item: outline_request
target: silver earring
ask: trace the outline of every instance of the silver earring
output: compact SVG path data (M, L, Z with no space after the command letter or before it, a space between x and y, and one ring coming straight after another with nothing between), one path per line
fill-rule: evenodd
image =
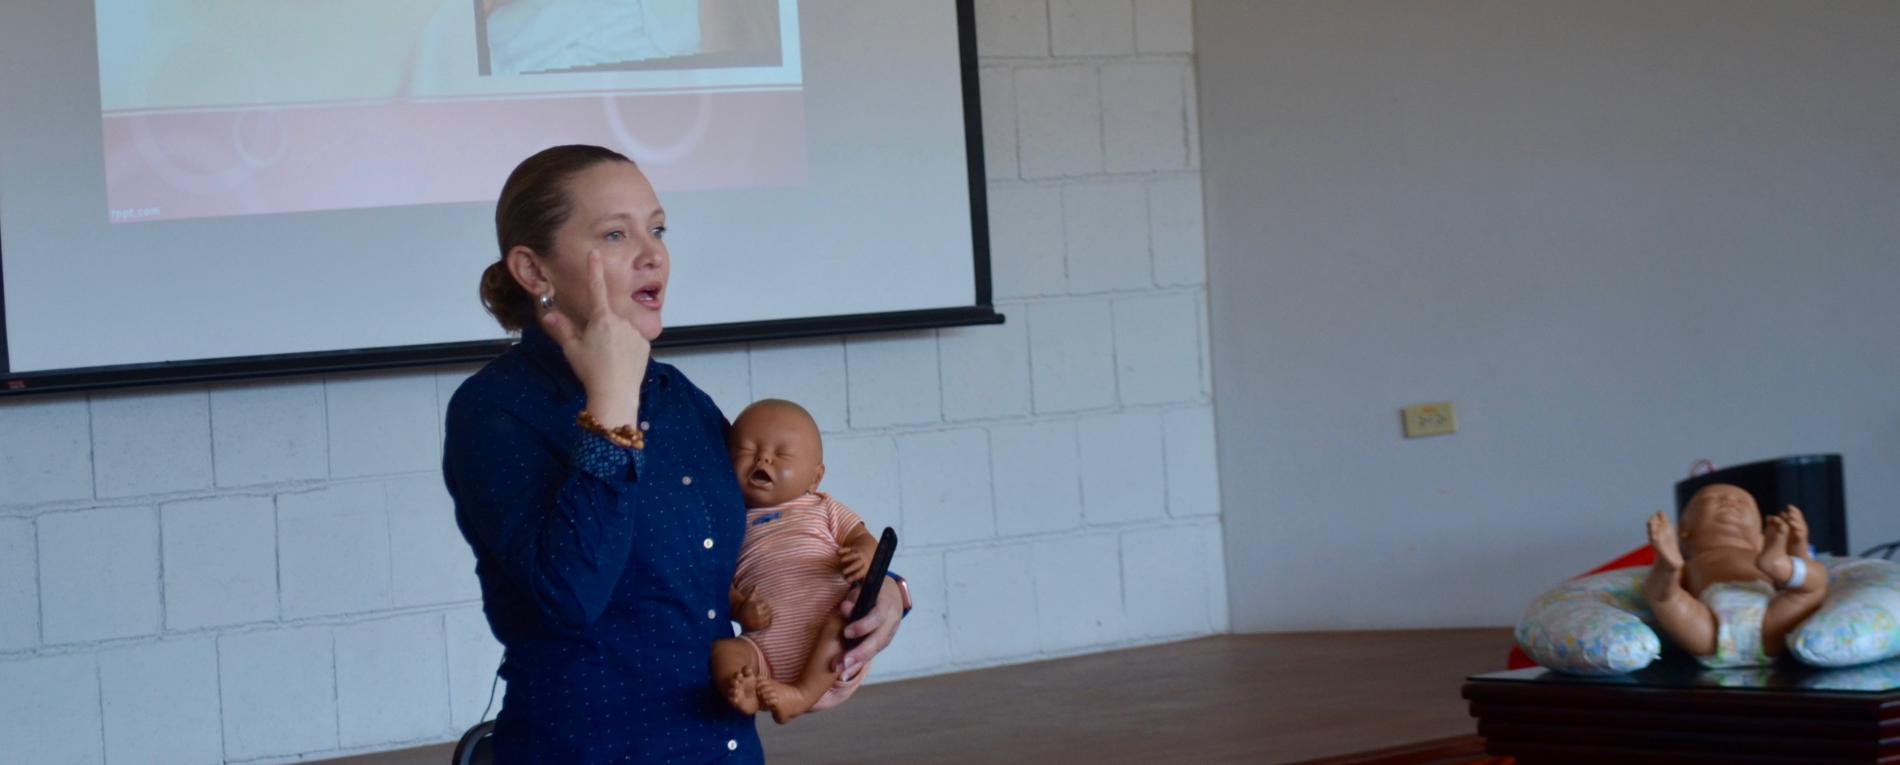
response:
M540 295L537 300L539 308L544 311L552 310L554 302L552 293Z

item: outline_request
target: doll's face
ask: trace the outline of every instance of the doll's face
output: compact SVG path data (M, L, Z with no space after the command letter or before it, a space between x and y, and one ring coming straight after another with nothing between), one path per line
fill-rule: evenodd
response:
M779 505L817 489L824 473L822 443L817 426L804 411L786 402L762 401L747 407L729 433L729 451L746 506L753 508Z
M1755 501L1749 493L1733 485L1715 484L1701 489L1691 499L1682 516L1682 535L1687 553L1693 555L1693 550L1714 547L1732 547L1743 546L1759 551L1763 544L1763 521Z

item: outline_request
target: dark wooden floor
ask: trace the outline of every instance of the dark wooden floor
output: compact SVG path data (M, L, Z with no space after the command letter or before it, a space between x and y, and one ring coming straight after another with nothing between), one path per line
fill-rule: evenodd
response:
M1290 763L1474 733L1475 727L1458 692L1467 675L1501 669L1511 640L1507 629L1456 630L1220 636L1174 644L868 686L842 707L780 727L761 717L760 731L770 760L783 763L906 763L912 765L1003 762L1193 763ZM446 746L334 761L334 765L439 765L448 761Z

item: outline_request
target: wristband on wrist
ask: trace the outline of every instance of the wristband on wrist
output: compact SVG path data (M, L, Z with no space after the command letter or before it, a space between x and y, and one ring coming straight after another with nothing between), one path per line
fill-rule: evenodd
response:
M1805 581L1808 571L1806 563L1803 559L1796 557L1791 559L1793 566L1793 573L1787 582L1781 585L1781 589L1792 589L1799 588Z
M896 583L898 589L902 597L903 605L903 610L900 618L907 617L913 607L913 603L906 579L895 573L887 572L887 576Z

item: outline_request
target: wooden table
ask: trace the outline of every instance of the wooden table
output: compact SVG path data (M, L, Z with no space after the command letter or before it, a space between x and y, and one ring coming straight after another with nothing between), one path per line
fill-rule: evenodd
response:
M1514 756L1521 765L1743 763L1790 765L1833 765L1837 763L1900 763L1900 660L1858 669L1824 671L1787 664L1761 669L1710 671L1679 657L1635 674L1602 678L1573 677L1534 668L1469 677L1462 690L1490 754Z
M1444 738L1471 734L1473 727L1457 694L1461 682L1474 671L1501 665L1511 641L1508 627L1458 630L1231 635L865 686L844 706L779 727L762 715L759 727L770 762L806 765L1032 763L1271 765L1305 762L1325 756L1327 765L1436 762L1411 750L1476 752ZM334 765L439 765L448 761L449 745L335 760ZM1377 757L1340 755L1386 749Z
M845 706L780 727L763 718L759 728L770 762L820 765L1019 763L1278 765L1470 734L1473 727L1456 693L1470 672L1500 665L1510 644L1509 629L1462 630L1233 635L864 687Z

